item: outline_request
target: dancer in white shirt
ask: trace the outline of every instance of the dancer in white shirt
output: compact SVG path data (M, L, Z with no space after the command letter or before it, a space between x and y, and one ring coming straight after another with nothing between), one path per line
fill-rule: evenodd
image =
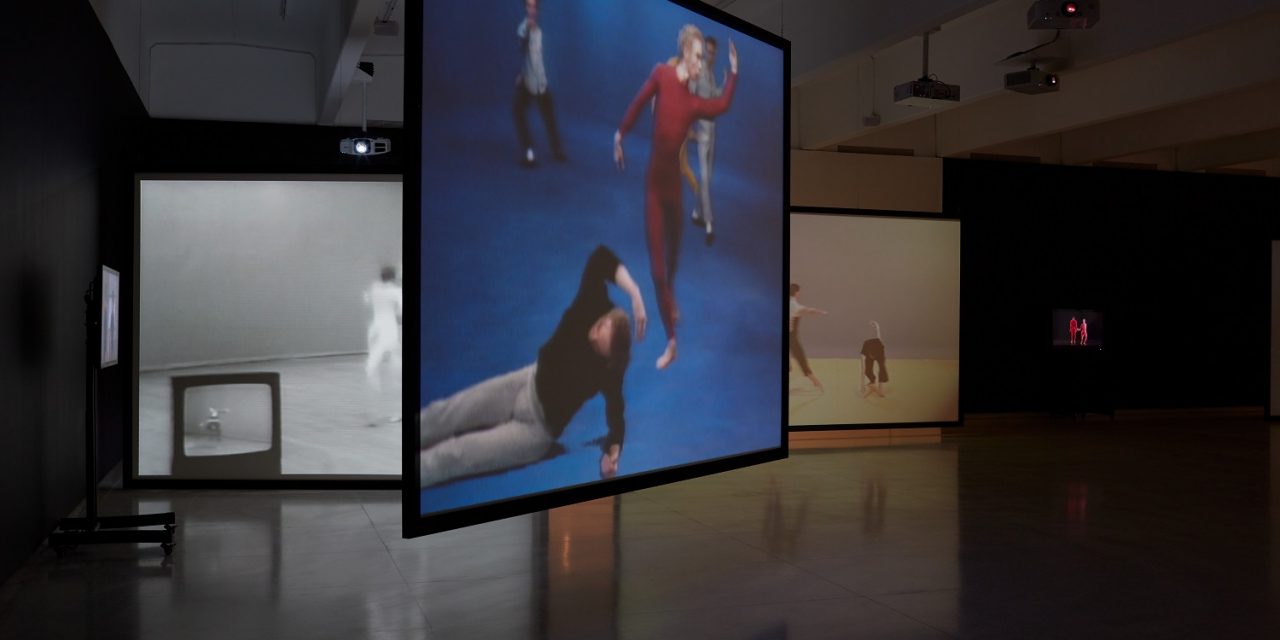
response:
M396 270L391 267L382 267L380 280L373 283L364 291L364 302L371 307L372 315L367 333L368 353L365 369L368 382L375 393L380 396L382 389L381 373L380 369L384 360L389 360L392 375L399 377L402 369L401 324L403 313L403 297L402 288L396 280ZM393 422L400 420L399 411L389 416L388 421Z
M801 287L793 282L790 286L790 319L789 336L790 354L800 365L803 373L819 391L823 391L823 385L810 368L798 333L801 316L806 315L827 315L827 311L802 305L798 300L798 294Z

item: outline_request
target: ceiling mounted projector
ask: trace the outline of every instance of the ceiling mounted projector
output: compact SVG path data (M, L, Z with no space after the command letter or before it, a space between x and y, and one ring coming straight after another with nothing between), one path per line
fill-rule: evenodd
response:
M1014 91L1026 94L1039 94L1059 91L1059 79L1057 75L1032 66L1028 69L1009 73L1005 75L1005 88Z
M948 84L927 78L923 78L898 85L894 89L894 103L900 105L926 108L954 104L960 100L960 86Z
M929 53L929 35L939 29L935 28L923 34L922 76L918 79L895 86L894 91L894 103L899 105L928 108L949 105L959 102L960 98L960 86L947 84L931 76L928 71Z
M390 139L386 138L345 138L340 141L340 152L347 155L362 156L381 155L389 152L391 145Z
M353 137L340 140L340 152L346 155L363 156L381 155L390 152L391 142L388 138ZM362 61L358 64L352 79L361 85L362 93L361 118L361 134L367 134L367 85L372 82L374 74L374 66L372 62Z
M1033 29L1085 29L1093 27L1100 20L1100 0L1036 0L1029 9L1027 15L1027 27Z

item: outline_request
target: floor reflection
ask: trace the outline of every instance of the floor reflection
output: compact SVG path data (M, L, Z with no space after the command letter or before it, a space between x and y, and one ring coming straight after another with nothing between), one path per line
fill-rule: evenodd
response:
M929 443L798 451L788 460L412 540L401 538L398 492L114 492L102 499L104 513L177 511L179 544L168 564L156 546L86 547L60 559L44 548L0 589L0 638L378 638L552 638L594 640L880 638L1279 637L1280 577L1275 549L1280 539L1280 430L1258 419L1197 417L1174 420L972 422Z

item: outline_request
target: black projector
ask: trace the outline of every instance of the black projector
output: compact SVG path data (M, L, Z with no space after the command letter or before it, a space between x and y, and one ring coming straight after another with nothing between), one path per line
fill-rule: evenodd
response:
M1033 29L1086 29L1096 25L1100 18L1100 0L1036 0L1029 9L1027 15L1027 27Z
M931 107L954 104L960 101L960 86L947 84L940 81L923 78L898 85L894 89L894 104L919 107Z
M1027 70L1012 72L1005 75L1005 88L1011 90L1027 94L1038 94L1058 91L1059 87L1058 75L1035 68L1027 69Z

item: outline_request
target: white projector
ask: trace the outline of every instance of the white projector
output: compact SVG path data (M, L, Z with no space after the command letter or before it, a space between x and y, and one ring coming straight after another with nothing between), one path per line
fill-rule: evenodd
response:
M347 155L360 156L380 155L390 152L391 140L387 138L371 138L361 137L359 138L348 138L340 140L340 152Z

